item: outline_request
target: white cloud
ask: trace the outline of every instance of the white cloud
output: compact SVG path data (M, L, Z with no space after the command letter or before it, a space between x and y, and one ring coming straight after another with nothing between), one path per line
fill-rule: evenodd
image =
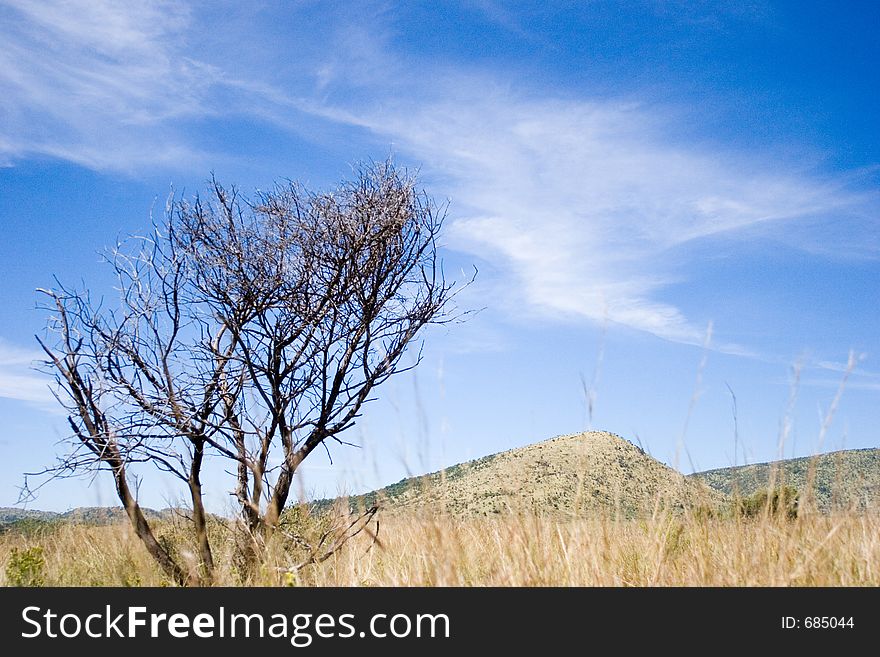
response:
M133 3L104 0L45 2L34 0L4 0L0 9L0 90L0 110L4 116L0 155L7 161L33 155L45 155L70 160L95 169L107 168L137 170L147 164L167 165L197 156L175 136L172 121L210 113L204 100L212 84L217 82L217 71L184 55L185 33L191 16L182 4L156 0Z
M700 240L718 239L809 217L829 218L860 211L871 201L832 178L780 165L771 155L705 149L666 137L672 111L640 104L535 98L487 84L486 80L460 75L416 100L384 103L380 112L361 113L357 122L392 140L396 148L425 162L427 171L450 189L458 219L451 228L452 245L490 260L509 274L508 286L517 290L515 306L558 317L580 317L599 322L607 320L674 341L701 345L705 331L671 303L659 300L664 287L677 280L678 250ZM749 353L738 345L715 345L732 353Z
M22 158L45 156L69 161L93 169L137 173L150 168L205 171L238 155L209 144L221 142L210 120L270 121L291 132L309 135L308 116L324 118L319 102L344 80L348 98L355 87L375 89L394 77L395 63L385 47L387 36L381 27L383 7L361 6L362 22L347 20L348 7L309 7L307 3L276 6L240 3L190 4L164 0L0 0L0 166L10 166ZM263 37L283 23L285 36Z
M776 230L792 221L815 224L795 237L807 248L820 241L827 250L844 238L876 253L880 244L836 229L838 219L876 215L877 198L853 192L847 177L823 175L766 153L738 152L718 144L704 146L681 137L680 123L697 120L698 108L672 108L643 103L571 97L515 80L511 74L455 70L432 63L407 61L392 50L388 17L377 9L358 22L332 14L311 42L298 43L281 79L241 65L234 72L223 68L229 54L204 52L201 60L192 57L191 27L200 20L179 4L153 0L134 4L102 0L62 3L9 0L0 15L0 85L5 134L0 134L0 160L39 154L63 158L98 169L180 164L201 157L192 141L174 127L179 121L233 112L274 122L282 129L298 131L302 117L365 129L424 166L433 188L448 191L455 204L449 235L452 247L490 260L497 273L495 283L518 313L616 323L678 342L702 344L707 317L690 318L664 293L682 277L681 258L690 244ZM732 353L749 353L735 344L714 345ZM812 231L822 231L823 240L809 240ZM248 48L270 47L249 41Z
M29 350L14 346L5 341L0 338L0 367L30 366L33 362L41 357L40 353L34 350Z
M32 368L35 362L41 359L42 354L34 350L29 350L18 347L0 339L0 398L4 398L44 405L52 404L54 398L49 388L50 379L35 372Z
M872 392L880 392L880 382L876 377L853 378L843 383L843 390L865 391ZM837 390L841 388L841 380L838 378L828 378L811 377L798 379L798 386L803 387L825 388ZM772 384L789 386L793 383L789 380L780 378L772 380Z

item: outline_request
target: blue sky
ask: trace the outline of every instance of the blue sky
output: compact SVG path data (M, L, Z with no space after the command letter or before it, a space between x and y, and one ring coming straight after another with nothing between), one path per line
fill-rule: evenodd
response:
M24 472L52 463L66 428L42 377L29 366L38 355L33 336L46 324L34 291L58 278L112 296L111 281L97 254L123 235L144 230L170 191L196 193L211 173L247 192L290 178L326 189L350 174L353 162L394 156L399 165L420 169L423 186L438 200L450 202L443 255L450 276L477 265L480 275L461 299L462 306L485 309L464 324L428 332L423 365L389 383L348 438L363 446L310 456L297 489L308 496L363 490L460 461L585 428L608 429L646 447L654 456L687 472L776 457L836 449L880 446L877 432L880 395L880 72L880 5L873 3L658 2L294 2L210 3L1 0L0 5L0 458L0 505L13 505ZM31 506L50 509L115 502L107 480L50 483ZM162 506L177 493L146 471L140 497L149 505ZM228 505L222 473L214 471L207 484L212 509ZM851 353L854 363L839 396Z

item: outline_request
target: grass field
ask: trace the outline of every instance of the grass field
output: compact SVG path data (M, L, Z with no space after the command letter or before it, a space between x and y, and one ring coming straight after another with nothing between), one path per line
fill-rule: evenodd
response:
M880 586L880 515L867 513L803 516L794 520L765 515L753 518L658 513L648 519L567 519L531 516L458 517L429 518L408 513L380 520L378 541L362 532L326 561L291 573L285 570L300 559L294 546L279 539L267 549L267 557L254 575L244 582L232 566L230 541L220 541L216 585L444 586ZM1 584L145 586L168 585L127 525L93 526L62 524L28 532L8 532L0 536ZM158 528L165 540L176 541L173 525ZM176 548L186 561L187 548L183 541Z

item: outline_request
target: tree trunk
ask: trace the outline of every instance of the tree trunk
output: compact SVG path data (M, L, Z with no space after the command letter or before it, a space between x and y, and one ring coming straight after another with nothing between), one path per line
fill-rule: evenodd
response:
M204 454L204 441L195 443L188 484L190 489L193 508L193 526L199 550L203 583L209 585L213 582L214 568L213 556L207 531L207 518L203 503L200 479L200 472Z
M118 495L134 528L137 535L141 540L149 553L159 565L165 574L180 586L185 586L189 583L187 575L174 560L168 552L156 539L138 503L132 494L127 482L125 468L120 462L113 466L113 471Z
M287 462L283 464L275 484L272 496L267 506L263 521L264 529L271 533L277 526L287 501L294 473L311 448L304 454L305 447L291 455Z

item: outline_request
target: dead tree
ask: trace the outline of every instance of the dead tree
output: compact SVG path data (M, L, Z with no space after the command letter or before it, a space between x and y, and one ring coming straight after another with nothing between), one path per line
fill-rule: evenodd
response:
M65 476L109 469L115 480L117 493L139 537L167 575L179 583L210 583L215 568L200 480L206 457L226 459L235 477L231 489L250 540L241 557L252 563L266 537L276 530L298 467L318 446L326 446L353 425L378 384L416 365L402 366L401 358L427 324L446 323L455 317L450 304L457 286L445 280L436 248L445 213L418 187L414 178L388 162L361 167L355 180L330 193L313 193L292 182L248 201L213 180L206 198L171 200L162 222L149 235L119 244L108 259L118 279L119 304L95 303L87 292L62 287L41 291L49 297L51 340L39 338L72 430L70 451L47 474ZM191 503L191 524L200 562L197 575L189 571L156 539L132 491L130 469L146 463L181 480Z

